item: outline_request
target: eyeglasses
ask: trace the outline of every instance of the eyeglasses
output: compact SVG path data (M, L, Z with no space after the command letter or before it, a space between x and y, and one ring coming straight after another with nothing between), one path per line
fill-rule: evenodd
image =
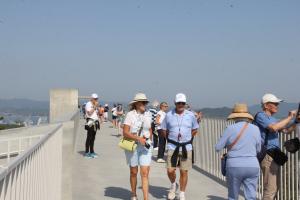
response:
M177 102L176 105L186 105L186 103L184 102Z
M279 106L279 103L274 103L270 102L269 104L270 104L277 107Z

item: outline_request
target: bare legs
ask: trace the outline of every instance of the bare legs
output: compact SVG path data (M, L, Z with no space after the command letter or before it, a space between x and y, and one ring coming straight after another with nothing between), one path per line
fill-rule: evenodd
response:
M149 175L150 167L148 166L141 166L140 169L140 173L142 181L142 187L144 198L144 200L148 200L149 198ZM130 185L131 183L132 196L137 196L136 193L137 181L138 167L130 167Z
M179 179L180 186L180 190L181 192L185 192L188 180L188 171L186 170L180 170L180 181ZM167 172L168 174L169 179L172 184L175 183L176 179L176 168L168 168Z
M180 190L181 192L185 192L188 180L188 171L186 170L180 170Z
M135 196L137 196L136 192L137 180L138 167L130 167L130 178L131 190L133 198Z

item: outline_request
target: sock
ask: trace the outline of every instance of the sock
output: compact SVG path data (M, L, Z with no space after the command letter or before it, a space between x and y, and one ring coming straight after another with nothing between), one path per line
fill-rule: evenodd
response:
M180 196L184 196L185 194L185 192L181 191L180 192Z

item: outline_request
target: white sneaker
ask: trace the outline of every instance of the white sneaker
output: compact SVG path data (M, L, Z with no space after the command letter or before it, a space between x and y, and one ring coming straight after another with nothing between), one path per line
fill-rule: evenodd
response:
M138 200L137 197L131 197L131 200Z
M161 159L157 159L157 163L165 163L165 160L160 158Z
M177 188L178 187L177 182L176 184L172 184L169 191L168 196L168 200L174 200L176 198L176 194Z
M179 200L186 200L185 195L185 193L180 192Z

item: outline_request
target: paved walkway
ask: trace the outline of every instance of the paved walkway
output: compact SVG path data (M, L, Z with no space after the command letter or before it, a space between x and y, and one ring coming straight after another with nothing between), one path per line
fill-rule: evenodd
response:
M73 186L73 194L74 200L108 200L113 199L126 200L130 199L129 169L126 164L124 152L118 147L119 138L116 136L118 131L110 127L110 123L102 124L101 131L96 134L95 151L100 154L98 159L85 159L82 154L83 154L85 135L83 128L82 127L82 132L79 136L77 144L77 151L75 159ZM225 200L227 193L227 189L221 185L198 172L193 169L190 173L188 187L186 194L187 200ZM165 164L160 164L153 162L151 167L150 178L150 199L155 200L166 199L167 191L170 184L166 174ZM140 200L142 199L142 191L138 188L138 196ZM138 187L140 188L140 179L139 179Z

